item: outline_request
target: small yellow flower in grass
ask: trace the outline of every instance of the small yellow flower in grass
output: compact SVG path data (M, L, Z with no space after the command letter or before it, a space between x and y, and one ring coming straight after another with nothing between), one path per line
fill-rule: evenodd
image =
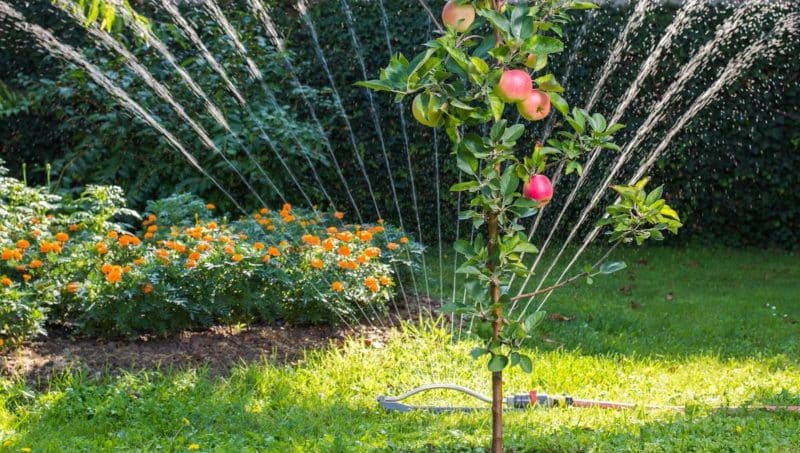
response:
M345 288L343 283L339 281L334 281L331 286L331 289L335 292L342 292L344 289Z
M2 446L6 448L11 446L13 442L9 439L3 442Z
M32 451L32 449L28 447L24 447L20 449L20 452L23 453L31 453Z
M196 451L201 449L199 448L201 448L199 444L193 443L194 444L189 444L187 448L191 451Z
M189 419L184 417L181 421L184 425L189 426L191 423Z
M742 433L743 431L743 427L739 425L738 424L735 428L735 431L738 433Z

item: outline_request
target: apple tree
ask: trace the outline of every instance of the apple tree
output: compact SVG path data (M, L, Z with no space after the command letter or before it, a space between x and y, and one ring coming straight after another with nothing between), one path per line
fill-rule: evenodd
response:
M523 220L537 214L553 195L553 186L547 174L560 167L567 173L581 173L586 155L594 150L619 152L613 136L625 126L609 123L602 115L569 106L557 76L547 70L550 58L564 50L563 29L574 12L598 7L591 2L572 0L523 0L508 4L502 0L448 0L441 15L443 26L430 14L441 33L425 44L425 50L410 60L395 54L377 79L357 83L365 88L394 93L397 103L412 95L412 112L415 119L427 127L443 127L452 145L452 153L465 179L450 190L472 194L467 209L459 214L460 220L470 220L478 232L473 242L457 241L454 248L467 259L457 272L465 275L472 302L447 308L475 318L472 333L484 343L473 351L474 358L485 356L492 376L493 451L502 451L502 373L507 366L517 366L531 373L533 361L519 351L522 343L531 336L542 312L512 318L507 290L513 275L525 276L530 272L521 255L539 251L526 237ZM661 188L645 194L643 184L615 187L623 199L612 206L601 224L612 227L611 241L618 243L662 238L661 230L675 231L681 226L677 215L661 198ZM565 127L545 143L523 139L527 122L541 121L557 112L563 119L557 123ZM588 266L583 275L606 273ZM614 263L603 270L617 270L625 266Z

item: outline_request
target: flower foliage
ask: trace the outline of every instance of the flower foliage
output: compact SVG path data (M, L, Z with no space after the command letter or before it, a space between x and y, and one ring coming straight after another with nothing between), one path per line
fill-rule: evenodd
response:
M399 269L412 270L422 249L402 232L380 221L369 225L345 224L340 213L321 213L285 205L279 210L264 209L233 221L215 214L216 207L188 194L151 202L144 216L124 208L124 196L117 187L88 187L77 200L53 194L45 187L32 188L15 179L2 176L0 183L0 339L14 342L43 332L44 321L67 324L82 333L105 335L128 335L151 332L160 334L218 323L270 322L276 319L316 323L346 323L385 312L387 302L395 295Z

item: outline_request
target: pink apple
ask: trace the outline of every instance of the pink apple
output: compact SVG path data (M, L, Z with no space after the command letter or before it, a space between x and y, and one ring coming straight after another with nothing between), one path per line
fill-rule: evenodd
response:
M521 116L531 121L538 121L544 119L549 115L551 108L550 96L545 92L537 90L532 90L532 93L525 99L521 102L517 103L518 110Z
M444 6L442 12L442 22L448 27L460 32L468 30L475 20L475 8L470 4L459 5L455 0L449 0Z
M536 174L531 176L528 182L523 186L523 195L527 198L535 200L543 205L548 203L551 199L553 195L553 187L551 181L547 176L540 174Z
M496 88L497 93L504 102L511 103L519 102L523 101L530 96L533 89L531 77L526 71L516 69L504 71Z

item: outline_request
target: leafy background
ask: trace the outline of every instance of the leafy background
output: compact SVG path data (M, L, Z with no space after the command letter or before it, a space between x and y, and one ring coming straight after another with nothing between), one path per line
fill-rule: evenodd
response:
M355 137L356 147L372 183L377 213L329 82L305 23L282 2L272 2L272 15L286 39L295 73L305 86L299 89L290 83L291 74L242 0L220 2L281 104L272 106L262 85L253 82L225 36L197 6L183 5L182 10L246 96L254 114L242 110L179 30L169 24L167 14L146 4L134 5L152 21L152 28L230 119L241 143L235 142L205 114L196 97L178 80L173 69L128 28L115 33L202 123L231 160L268 203L278 204L246 149L292 201L301 202L302 196L259 133L259 125L273 137L302 188L315 200L322 202L325 195L310 170L313 166L337 207L355 215L344 184L331 162L334 156L365 220L379 215L432 243L439 241L437 202L442 212L441 230L444 241L468 234L468 225L455 223L458 198L446 190L458 178L445 137L417 124L404 106L409 142L407 152L398 107L389 96L374 96L386 151L385 158L365 90L352 86L364 78L340 1L316 1L309 10ZM665 184L670 203L684 215L687 227L675 241L703 241L732 245L756 245L795 248L800 234L793 226L800 223L796 169L800 167L800 61L797 55L798 36L791 36L773 58L756 60L748 73L730 86L678 136L654 170L654 181ZM230 209L225 199L147 126L132 119L82 72L32 47L31 39L4 24L0 44L0 155L18 177L25 161L31 182L45 182L45 163L52 163L51 179L61 190L93 183L114 183L123 187L136 208L149 200L187 189ZM54 30L60 38L75 45L166 124L248 209L258 202L228 165L201 145L189 128L111 53L95 46L78 24L43 0L18 6L30 20ZM678 38L623 119L631 135L693 52L713 35L715 27L731 13L730 5L706 6L689 29ZM567 99L577 106L584 103L631 10L609 8L593 19L567 85ZM604 113L612 111L649 52L675 15L675 6L661 6L648 14L640 32L634 35L595 109ZM771 17L743 28L714 60L715 66L700 72L639 152L651 150L696 96L706 88L730 58L775 22ZM381 15L374 0L353 0L348 2L368 77L373 78L389 56ZM412 55L432 29L417 0L384 0L393 51ZM311 101L331 144L331 156L300 92ZM569 47L584 19L584 15L566 30ZM552 65L555 74L565 73L567 53ZM564 179L562 191L575 180ZM585 190L574 205L591 194ZM553 208L542 226L552 221ZM594 171L595 183L604 174Z

